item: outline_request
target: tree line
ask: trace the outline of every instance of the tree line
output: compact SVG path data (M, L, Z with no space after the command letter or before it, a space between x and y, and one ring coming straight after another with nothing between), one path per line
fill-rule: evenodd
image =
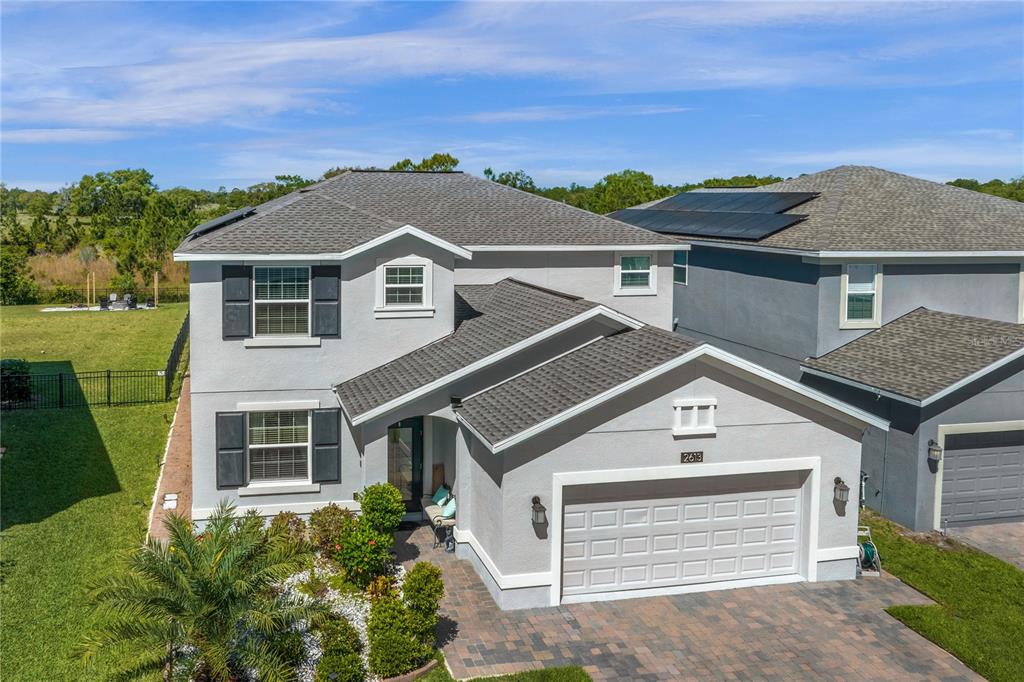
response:
M245 206L255 206L348 170L335 166L315 179L294 175L278 175L273 180L245 188L201 190L178 187L161 190L146 169L123 169L92 174L53 193L0 186L0 303L32 302L35 287L26 261L32 255L77 253L84 263L101 256L114 262L122 281L148 280L163 267L172 251L195 225ZM483 174L489 180L600 214L654 200L699 187L731 187L763 185L781 181L782 177L749 175L707 179L698 183L677 185L656 183L649 173L629 169L607 175L593 184L541 187L523 170L496 171L488 167ZM949 184L1024 202L1024 176L1009 181L958 179ZM448 172L456 170L460 161L450 154L438 153L415 162L409 158L396 162L387 170Z

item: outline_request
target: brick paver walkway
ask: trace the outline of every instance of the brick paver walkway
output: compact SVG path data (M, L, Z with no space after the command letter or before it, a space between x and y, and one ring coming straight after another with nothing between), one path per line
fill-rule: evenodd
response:
M786 585L504 612L498 609L470 564L431 546L429 527L420 527L411 532L400 532L396 546L403 561L429 560L442 567L446 588L440 630L447 663L458 679L570 664L582 665L596 680L773 679L955 680L979 678L956 659L886 614L882 608L895 604L927 604L930 600L891 576L852 581Z
M166 541L166 532L162 521L169 510L162 509L165 493L176 493L178 497L175 511L189 518L191 509L191 421L190 398L190 378L186 374L184 378L172 428L169 437L169 443L156 495L154 499L149 535Z
M1000 522L948 528L947 533L951 536L1014 565L1024 570L1024 520L1019 521Z

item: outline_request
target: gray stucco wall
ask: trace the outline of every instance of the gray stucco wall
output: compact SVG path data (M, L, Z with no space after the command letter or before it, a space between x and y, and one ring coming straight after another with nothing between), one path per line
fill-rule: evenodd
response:
M796 376L799 362L815 353L817 345L818 265L803 262L800 257L694 246L690 253L687 285L675 285L674 313L678 323L677 332L719 345L729 351L791 377Z
M883 263L881 323L887 323L921 306L940 311L1017 323L1019 311L1020 263ZM861 329L843 330L839 328L840 317L841 265L833 264L821 266L818 342L813 356L820 356L870 331Z
M642 321L666 329L671 329L673 312L672 251L653 252L657 268L657 295L613 295L615 252L552 251L548 252L490 252L476 253L471 261L458 260L455 273L455 284L475 284L496 282L506 277L511 277L557 291L583 297L608 306Z
M693 362L496 456L467 435L471 451L465 469L472 480L460 479L460 490L469 485L470 508L460 507L459 528L470 528L503 576L551 572L551 537L539 537L529 520L530 498L538 494L546 505L551 503L553 473L623 469L622 480L629 480L630 470L647 467L678 465L681 450L703 450L706 463L777 459L816 455L822 458L818 543L819 549L846 548L856 545L856 502L851 503L840 517L833 506L833 477L855 483L860 467L860 429L711 364ZM718 431L715 436L681 438L672 436L673 399L683 397L715 397L719 401L716 416Z
M938 439L939 425L956 425L1007 421L1024 419L1024 358L992 373L944 399L922 409L899 401L807 374L802 382L891 421L889 433L870 428L865 435L863 450L863 471L870 476L865 486L865 500L867 505L895 521L916 531L933 530L936 499L936 468L927 461L928 441Z

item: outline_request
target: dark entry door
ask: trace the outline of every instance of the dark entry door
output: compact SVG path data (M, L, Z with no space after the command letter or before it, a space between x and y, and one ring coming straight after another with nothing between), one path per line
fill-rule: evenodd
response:
M387 436L388 458L388 480L401 491L408 510L417 510L421 507L422 489L423 417L416 417L403 420L389 427Z

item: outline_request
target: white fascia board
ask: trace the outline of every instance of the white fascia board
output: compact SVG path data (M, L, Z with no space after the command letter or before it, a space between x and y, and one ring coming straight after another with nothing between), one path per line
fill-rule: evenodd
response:
M888 431L889 423L885 420L833 398L824 393L811 388L715 347L704 344L690 351L586 400L558 414L494 444L489 448L492 452L497 453L535 436L669 371L701 357L712 357L731 365L849 416L863 423ZM487 445L486 439L480 439Z
M918 407L922 405L921 401L899 394L888 391L860 382L802 365L800 368L805 373L820 377L862 390L872 394L884 396L896 400Z
M971 374L921 401L921 405L925 406L943 398L987 374L1019 358L1024 357L1024 347L1007 356L991 364L986 367Z
M300 260L313 261L336 261L348 259L403 236L412 236L450 252L460 258L471 260L473 255L471 251L435 236L411 225L406 225L342 252L274 254L245 253L241 254L218 254L177 252L173 254L175 261L292 261Z
M590 252L595 251L667 251L690 250L690 243L680 242L676 244L651 244L629 245L499 245L472 245L465 247L474 252L507 252L524 251L528 252L565 251Z
M596 317L606 317L628 327L636 329L644 325L640 322L603 305L598 305L578 315L553 326L461 368L456 371L434 380L399 397L350 419L352 425L358 425L383 415L430 393L448 384L501 361L523 350Z
M706 241L695 238L687 238L690 243L703 247L772 253L800 256L809 261L822 261L877 260L900 259L912 260L921 259L1024 259L1024 251L868 251L850 251L808 250L750 244L739 244L730 242Z
M495 446L485 437L467 420L456 410L455 412L456 420L470 431L474 437L478 439L490 452L495 452Z

